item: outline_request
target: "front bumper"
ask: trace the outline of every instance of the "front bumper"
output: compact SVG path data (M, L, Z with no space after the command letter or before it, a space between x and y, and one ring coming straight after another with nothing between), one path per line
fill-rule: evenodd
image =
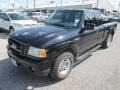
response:
M9 50L8 53L9 57L14 59L16 62L18 67L22 67L25 68L34 74L42 76L47 76L50 71L51 63L53 62L50 62L50 60L37 61L32 59L24 58L26 57L21 57L17 56L14 54Z

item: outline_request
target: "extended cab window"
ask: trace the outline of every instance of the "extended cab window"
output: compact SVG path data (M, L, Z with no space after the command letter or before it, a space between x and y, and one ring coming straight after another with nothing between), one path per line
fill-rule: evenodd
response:
M87 11L85 17L85 22L95 24L97 26L101 25L102 21L101 23L102 16L101 18L101 12L97 10L90 10L92 11Z
M75 10L77 11L73 10L75 11L69 10L59 10L55 11L51 17L47 19L49 20L46 21L46 23L57 26L66 27L70 28L74 28L78 27L80 21L81 21L83 13L83 11L79 11Z

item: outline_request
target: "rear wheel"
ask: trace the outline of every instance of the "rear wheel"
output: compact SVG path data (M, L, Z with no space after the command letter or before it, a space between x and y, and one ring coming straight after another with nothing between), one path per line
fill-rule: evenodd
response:
M102 45L102 49L103 47L104 49L109 47L110 46L113 39L113 37L111 33L109 34L108 34L107 38L103 41Z
M34 20L38 23L40 21L37 19Z
M63 80L64 79L69 75L71 71L73 66L74 58L73 54L69 52L65 52L63 53L57 57L55 62L52 68L51 69L50 76L54 79L60 81L58 80Z

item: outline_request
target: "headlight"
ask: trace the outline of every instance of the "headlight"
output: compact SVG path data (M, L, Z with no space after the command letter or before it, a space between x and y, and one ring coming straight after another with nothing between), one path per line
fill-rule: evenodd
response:
M44 49L39 49L34 47L30 47L28 51L28 55L29 55L40 58L44 58L48 55L46 55L46 50Z

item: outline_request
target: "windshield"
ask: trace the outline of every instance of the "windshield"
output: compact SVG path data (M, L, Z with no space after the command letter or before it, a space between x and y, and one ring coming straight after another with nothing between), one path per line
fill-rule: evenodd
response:
M54 12L52 16L50 16L46 22L44 23L46 23L57 26L65 27L74 28L78 27L80 21L81 21L83 13L82 11L72 10L58 10Z
M14 20L30 20L30 16L29 18L27 15L20 13L10 13L12 14L8 14L11 19Z

